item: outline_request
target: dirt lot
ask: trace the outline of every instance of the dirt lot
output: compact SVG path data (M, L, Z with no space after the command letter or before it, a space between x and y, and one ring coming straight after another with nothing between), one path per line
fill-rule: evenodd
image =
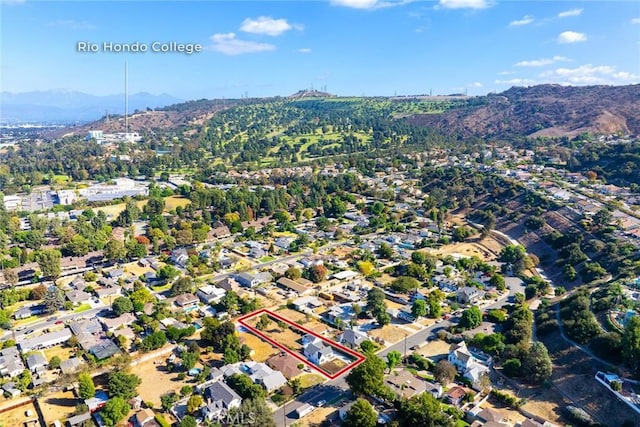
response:
M631 420L635 425L640 425L640 416L633 412L630 408L604 389L594 378L595 373L599 370L607 371L606 367L600 365L580 350L567 344L557 332L544 337L544 342L548 349L554 365L552 380L555 387L564 398L563 407L568 404L572 404L585 410L603 424L611 426L620 426L627 420ZM544 398L545 394L540 397Z
M304 388L308 388L316 385L321 383L325 381L325 377L322 376L318 374L301 374L299 377L301 381L301 387Z
M74 396L73 392L70 391L66 392L60 392L48 394L45 398L39 400L41 410L42 410L44 418L48 426L56 420L63 422L72 415L77 404L81 403L81 400Z
M240 332L239 334L241 342L248 345L255 352L252 356L252 360L259 362L263 362L273 355L274 355L280 352L280 350L275 348L271 345L258 337L250 333Z
M405 335L409 335L410 333L397 326L392 324L388 324L382 328L378 328L372 329L368 331L368 335L375 338L380 338L388 342L394 343L404 338Z
M7 427L24 426L26 421L29 421L35 419L37 422L38 418L37 413L33 404L34 403L29 403L29 404L4 412L0 414L0 419L2 420L2 424ZM31 411L31 416L26 416L26 411ZM36 426L39 424L38 423L30 424Z
M276 313L281 316L293 322L295 322L299 320L305 319L305 315L297 311L291 309L285 308L281 310L278 310Z
M143 401L150 401L154 403L154 407L160 407L160 396L172 391L178 391L184 385L188 384L192 386L195 384L189 384L187 380L189 377L183 381L177 379L178 373L170 373L165 370L165 363L166 355L158 358L141 363L136 366L134 372L142 379L142 383L138 388L139 394Z
M144 275L145 273L155 271L150 267L144 267L140 266L137 262L133 262L124 265L124 271L132 274L139 277L140 276Z
M343 360L338 359L334 359L321 365L321 368L328 372L332 374L335 374L347 366L347 362L346 364Z
M427 343L424 347L417 351L417 353L423 356L431 359L435 361L445 358L448 356L450 344L447 343L438 339Z
M443 256L457 254L470 257L475 255L486 261L491 261L496 260L498 254L502 247L498 242L491 238L485 238L478 242L469 242L450 244L437 249L425 250L425 251L434 255Z
M301 352L302 348L301 339L303 334L294 331L287 326L282 330L275 322L271 322L266 329L261 332L276 342L294 351ZM258 319L258 316L247 321L248 324L254 327Z

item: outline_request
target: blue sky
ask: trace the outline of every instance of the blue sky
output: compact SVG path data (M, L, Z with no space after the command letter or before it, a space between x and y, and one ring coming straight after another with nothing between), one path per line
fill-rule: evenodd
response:
M477 94L542 83L583 84L627 84L640 82L640 1L525 1L459 0L403 1L385 0L249 1L75 1L1 0L1 64L0 90L12 92L57 89L75 90L97 95L122 93L124 61L129 61L129 92L167 93L185 99L224 97L288 95L302 88L323 88L339 95L445 94L466 91ZM80 53L76 48L79 41L123 43L181 42L202 44L204 51L190 55L179 53Z

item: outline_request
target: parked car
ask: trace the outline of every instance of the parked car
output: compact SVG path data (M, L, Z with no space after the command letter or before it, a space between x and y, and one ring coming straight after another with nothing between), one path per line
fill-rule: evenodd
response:
M316 405L317 407L321 407L325 405L328 402L325 400L322 400L318 401Z

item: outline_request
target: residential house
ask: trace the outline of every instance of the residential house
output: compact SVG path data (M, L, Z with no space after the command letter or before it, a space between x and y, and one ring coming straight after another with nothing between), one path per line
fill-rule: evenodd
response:
M258 247L259 248L250 248L249 253L248 251L248 256L255 259L259 259L264 257L268 255L267 251L263 249Z
M15 311L13 315L14 319L18 320L28 318L32 316L39 315L45 313L47 309L43 303L38 305L34 305L21 308Z
M28 369L35 373L40 372L46 369L48 363L44 355L40 352L34 353L26 357L26 362Z
M306 313L310 313L314 310L318 308L323 306L322 302L316 297L312 296L306 296L297 299L293 301L293 305L295 309L301 312Z
M474 389L482 389L482 377L488 374L489 370L489 367L470 353L464 341L461 342L452 344L449 351L448 361L455 366L458 371L466 378L472 382Z
M239 283L234 279L230 277L228 277L214 284L217 286L225 290L226 291L236 291L239 287Z
M281 277L276 282L279 286L287 290L295 292L300 296L306 295L312 291L312 288L307 287L293 280L286 277Z
M199 298L192 294L186 293L188 294L182 294L177 296L174 301L176 305L182 308L186 312L191 311L198 308Z
M451 404L457 407L461 406L462 400L466 395L466 391L462 387L456 386L448 391L444 396L445 400Z
M125 313L115 318L98 317L98 320L103 326L106 331L113 332L118 328L128 326L132 324L137 320L136 316L131 313Z
M254 275L250 273L244 272L235 275L234 278L241 286L246 287L253 288L257 286L262 283L261 279Z
M14 377L20 374L24 371L25 367L21 358L20 353L17 346L13 346L0 350L0 375L10 377Z
M70 374L78 371L78 370L83 363L81 359L77 357L72 357L72 358L65 360L61 361L60 366L60 368L63 374Z
M43 349L64 343L71 338L72 334L68 327L61 330L52 332L51 332L32 338L24 338L18 341L18 346L23 353L35 350Z
M201 301L205 304L216 304L225 296L226 292L224 289L210 285L206 285L199 288L196 292L196 294Z
M170 259L173 263L181 267L186 267L189 257L189 256L186 249L184 248L178 248L173 250L171 254Z
M291 244L295 239L291 237L286 236L275 239L274 243L274 246L285 251L288 251Z
M471 418L475 418L483 423L494 423L498 425L505 422L507 419L504 414L496 410L489 408L474 408L467 413Z
M297 376L303 372L298 366L301 362L287 352L283 352L279 354L271 357L266 362L270 367L277 371L281 372L285 377L290 379Z
M21 395L21 390L17 388L15 382L11 381L2 385L2 388L3 394L8 394L12 399Z
M113 298L118 296L121 295L121 287L114 284L115 285L109 286L105 286L101 288L95 290L95 291L99 298L103 299L104 298L111 297Z
M86 413L75 415L67 419L67 426L70 427L80 426L85 425L86 422L91 420L91 412L86 412Z
M73 334L77 337L78 341L83 348L87 350L97 343L100 338L103 334L103 329L102 325L97 318L88 319L79 321L72 321L69 325Z
M303 352L305 356L313 363L319 366L335 358L335 356L331 347L324 344L322 340L318 338L314 339L316 340L310 341L305 345L304 344Z
M153 425L158 425L155 421L155 414L152 409L148 408L144 408L134 415L134 422L135 426L140 427L150 427Z
M410 372L406 370L398 370L386 376L384 382L396 395L399 399L408 399L414 396L421 394L427 390L427 383Z
M89 399L86 399L84 402L87 406L90 412L93 413L103 408L108 400L108 394L104 391L101 390L96 392L95 396Z
M256 384L260 384L265 388L268 393L272 392L287 384L287 380L281 371L275 371L270 367L264 363L252 362L244 362L244 367L247 371L247 373Z
M203 417L209 420L217 419L231 409L239 407L242 401L241 397L225 383L221 381L216 381L205 389L204 394L206 401L206 406L203 408L202 413Z
M466 287L459 288L456 293L456 297L458 302L462 304L471 304L480 299L484 296L484 292L477 288L473 287L465 286Z
M368 339L368 335L364 332L356 330L350 329L345 329L343 333L339 335L338 339L340 343L348 347L353 349L355 348L359 348L362 342Z
M116 344L112 341L108 339L103 339L97 344L93 346L89 349L89 353L93 354L98 360L103 360L120 353L120 350Z
M90 301L92 297L89 293L83 291L77 290L71 290L66 292L65 296L68 301L75 305L80 305L86 303Z
M119 278L123 276L124 272L122 269L115 269L106 273L106 276L114 280L118 280Z

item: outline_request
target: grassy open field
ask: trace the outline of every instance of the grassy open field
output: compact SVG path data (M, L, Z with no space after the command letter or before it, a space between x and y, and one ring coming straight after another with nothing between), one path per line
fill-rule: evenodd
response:
M43 350L44 355L47 361L50 361L52 357L57 356L62 360L66 360L70 358L72 354L71 348L60 346L54 346L56 347L51 347Z
M175 209L177 206L184 207L192 202L182 196L173 195L175 196L164 197L165 205L164 212L168 212ZM94 209L96 211L102 210L108 218L116 218L125 208L125 203L120 203L112 205L99 207ZM136 204L141 211L147 203L147 200L143 200L141 201L137 201Z

